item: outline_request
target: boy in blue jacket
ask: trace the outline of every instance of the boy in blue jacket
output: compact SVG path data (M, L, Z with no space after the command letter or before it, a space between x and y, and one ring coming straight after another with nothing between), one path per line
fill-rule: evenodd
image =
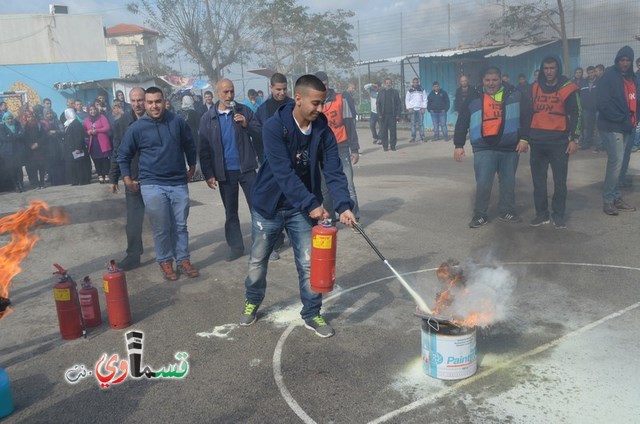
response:
M253 243L250 255L248 276L245 281L246 299L239 325L248 326L255 322L258 308L265 297L268 260L276 241L283 229L287 229L293 248L299 282L300 295L303 305L301 315L306 327L312 330L320 337L331 337L335 331L321 316L322 295L311 291L309 279L310 269L311 231L315 221L329 218L330 214L323 206L321 179L323 174L341 223L349 226L357 220L352 212L353 203L349 195L347 181L343 171L335 137L322 111L326 95L326 89L322 81L313 75L304 75L298 79L295 85L294 103L282 106L263 126L263 138L265 150L265 162L261 167L252 188L252 235Z

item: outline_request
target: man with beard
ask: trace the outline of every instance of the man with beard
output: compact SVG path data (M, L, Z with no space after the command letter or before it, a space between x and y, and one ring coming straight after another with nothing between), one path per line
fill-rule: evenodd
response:
M140 258L143 252L142 232L145 208L141 193L129 190L125 184L126 216L126 224L125 228L127 239L126 257L118 264L125 271L140 267ZM113 132L113 151L109 176L109 188L113 194L119 191L118 181L121 175L118 163L117 153L121 142L129 126L143 116L145 112L144 105L144 98L145 90L140 87L134 87L129 93L131 110L125 113L115 121ZM139 181L138 168L139 155L135 155L132 161L131 170L131 177L133 181Z
M585 150L589 149L594 145L595 129L597 113L596 104L596 93L597 79L594 66L589 66L587 69L587 78L581 88L580 86L580 98L583 109L583 131L580 149Z
M534 190L534 202L536 214L530 225L535 227L549 223L551 218L556 229L566 228L566 218L565 214L567 191L567 177L569 156L577 150L581 129L581 108L578 86L561 74L562 66L560 58L555 55L549 55L543 59L537 81L532 86L533 112L529 130L531 152L529 157ZM553 174L554 188L551 207L553 213L549 213L547 189L547 174L550 166Z
M384 87L378 93L376 100L376 106L380 123L380 128L379 135L382 141L384 151L390 150L395 152L397 141L397 122L400 118L401 110L402 110L400 97L398 92L393 86L391 78L384 79Z
M326 96L326 87L318 77L311 75L304 75L297 80L295 87L295 103L282 106L272 118L267 121L263 130L266 160L260 169L252 190L253 203L252 218L252 244L248 274L245 280L246 291L244 309L239 321L241 326L248 326L256 322L258 309L266 295L268 259L277 238L285 228L292 240L298 277L300 295L303 305L301 315L306 327L320 337L331 337L335 332L321 314L322 295L311 291L309 281L311 240L312 227L316 221L329 218L329 212L323 207L322 176L334 200L335 210L339 215L340 223L351 226L356 219L351 210L353 203L349 196L348 185L344 174L335 136L322 112Z
M422 142L424 142L425 138L423 120L423 116L426 109L427 103L426 93L420 85L418 78L413 78L412 85L408 90L405 97L405 107L410 115L411 125L411 136L410 143L416 142L416 134L418 133Z
M169 281L177 281L179 272L191 278L199 277L199 272L191 264L190 260L187 221L190 208L188 182L195 171L197 151L188 124L173 112L166 110L166 103L162 90L157 87L149 87L145 93L145 114L128 128L118 150L118 162L124 182L128 189L134 192L140 191L152 226L156 260L165 279ZM138 167L140 182L133 181L131 167L135 155L139 154ZM173 267L174 258L177 262L177 274ZM188 166L188 172L185 165L185 155Z
M598 119L597 123L604 149L608 156L603 191L603 210L605 214L615 216L621 211L635 211L635 207L630 206L623 201L619 186L619 181L625 148L633 142L633 131L638 122L638 90L633 69L634 52L630 46L624 46L618 52L615 58L614 65L606 69L604 75L599 79L596 93L598 114Z

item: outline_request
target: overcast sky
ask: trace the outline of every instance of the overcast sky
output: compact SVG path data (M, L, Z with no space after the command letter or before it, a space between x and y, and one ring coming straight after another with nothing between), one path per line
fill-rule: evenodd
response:
M362 60L386 58L409 54L490 41L486 34L490 20L501 15L503 0L298 0L298 4L305 5L313 12L322 12L339 8L351 10L357 15L350 21L354 26L354 42L361 47L355 58ZM640 43L633 40L633 36L640 33L640 8L637 0L564 0L568 34L582 37L582 54L585 64L611 62L610 56L622 45L629 44L640 54ZM145 24L142 16L129 13L125 5L131 0L112 0L108 2L101 0L15 0L3 2L2 13L48 13L50 3L66 5L72 14L93 14L102 15L106 27L121 23ZM182 67L187 73L188 60L183 59ZM556 0L547 0L547 3L555 7ZM507 5L521 0L506 0ZM239 76L227 75L233 79ZM232 68L232 74L238 72ZM389 64L375 65L381 67Z

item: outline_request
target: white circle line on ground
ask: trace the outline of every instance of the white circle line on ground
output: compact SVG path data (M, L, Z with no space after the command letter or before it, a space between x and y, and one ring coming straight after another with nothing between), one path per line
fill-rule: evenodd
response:
M550 342L515 357L486 371L477 374L445 389L431 396L423 398L388 413L368 423L375 424L384 422L396 416L410 411L434 401L440 397L483 378L491 375L519 361L535 355L560 344L565 341L632 310L640 307L640 301L602 318ZM282 351L284 344L294 328L301 325L297 323L293 323L288 326L279 339L275 348L272 362L274 379L283 399L294 413L306 424L317 424L314 420L304 411L286 387L282 373L281 366ZM573 266L594 267L640 271L640 268L618 265L563 262L507 262L500 265L516 266L521 265L554 265ZM323 304L333 300L345 294L386 280L395 279L395 275L390 275L343 290L330 296L323 300ZM404 273L400 275L410 275L437 270L437 267Z

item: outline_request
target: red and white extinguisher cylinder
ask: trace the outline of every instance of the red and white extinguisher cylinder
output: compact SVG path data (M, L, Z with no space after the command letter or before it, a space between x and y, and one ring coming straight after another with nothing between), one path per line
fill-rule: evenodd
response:
M81 313L78 298L78 294L74 282L68 278L62 280L55 284L53 290L60 331L62 338L66 340L71 340L81 337L83 333Z
M98 290L94 287L93 287L90 279L87 275L84 279L82 287L79 291L79 298L81 307L81 311L86 327L92 328L98 326L102 323L101 312L98 294Z
M109 263L108 269L103 278L103 284L106 300L108 317L111 328L118 329L129 327L131 324L131 316L128 293L126 278L125 274L122 270L118 269L114 260Z
M333 227L330 222L322 222L313 227L312 232L311 254L310 265L310 282L311 290L317 293L324 293L332 291L335 283L336 254L337 248L337 228Z

